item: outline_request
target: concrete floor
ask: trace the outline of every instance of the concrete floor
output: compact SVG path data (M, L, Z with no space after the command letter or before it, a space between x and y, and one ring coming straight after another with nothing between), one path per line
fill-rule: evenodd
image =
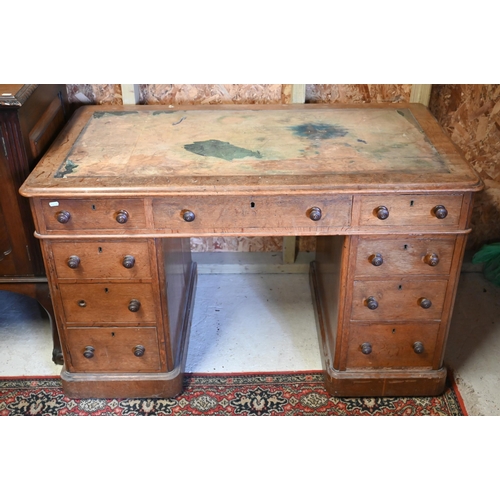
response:
M321 368L314 315L307 274L302 272L287 273L282 268L278 274L255 274L248 271L242 274L214 274L212 270L199 274L186 371L202 373L313 370ZM484 279L482 273L469 270L461 275L445 359L446 365L453 370L469 415L500 415L500 338L500 289ZM48 319L33 299L0 290L0 376L58 375L61 368L51 362L51 335Z

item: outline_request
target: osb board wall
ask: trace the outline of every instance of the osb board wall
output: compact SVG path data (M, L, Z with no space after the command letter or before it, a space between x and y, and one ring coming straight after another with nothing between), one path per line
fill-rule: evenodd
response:
M282 84L169 84L139 84L139 97L141 104L165 104L180 105L191 104L195 105L202 104L264 104L287 103L291 101L291 85Z
M401 102L409 102L412 84L345 84L341 85L331 84L306 84L306 103L338 103L342 104L353 103L388 102L396 103Z
M476 195L472 219L473 229L468 239L468 249L475 250L487 242L500 241L500 84L469 85L463 84L433 85L429 108L440 124L463 153L465 157L485 182L485 190Z
M69 102L78 103L111 105L115 104L122 105L122 99L121 88L120 84L66 84Z
M477 248L487 241L500 241L500 85L455 85L433 85L430 106L431 111L474 168L478 171L485 183L486 189L476 197L472 223L474 228L469 238L468 248ZM200 104L237 103L245 104L260 103L290 103L291 84L203 85L176 84L152 85L140 84L140 102L147 104ZM385 85L355 84L350 85L308 84L306 88L306 103L409 102L412 84L389 84ZM193 251L282 251L282 238L218 238L192 238ZM121 104L121 88L119 84L67 84L70 101L78 102L77 93L83 94L92 104ZM315 250L315 238L298 238L298 249L302 251Z
M180 105L191 104L195 105L204 104L260 104L287 103L291 102L291 84L154 84L139 84L139 104L165 104ZM121 88L119 84L68 84L67 89L70 102L82 102L82 95L93 104L122 104Z

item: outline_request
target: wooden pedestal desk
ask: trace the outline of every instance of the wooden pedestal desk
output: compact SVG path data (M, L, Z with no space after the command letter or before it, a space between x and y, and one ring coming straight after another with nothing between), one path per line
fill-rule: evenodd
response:
M317 257L311 268L311 287L316 310L326 387L333 396L435 395L444 390L446 373L443 357L471 214L473 194L483 185L425 107L418 105L372 105L352 106L292 105L267 107L213 106L180 109L160 106L89 107L80 108L19 191L30 200L38 238L42 246L65 362L61 376L66 394L71 397L171 397L181 392L196 280L196 265L191 261L189 236L215 236L317 235Z

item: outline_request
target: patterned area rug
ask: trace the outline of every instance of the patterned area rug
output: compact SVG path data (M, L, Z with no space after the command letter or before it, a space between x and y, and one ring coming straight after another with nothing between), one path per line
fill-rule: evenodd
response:
M191 374L185 376L185 391L176 398L164 399L68 399L62 392L60 380L56 377L0 378L0 416L24 415L29 416L53 415L57 416L82 415L106 416L117 415L140 416L195 416L199 415L242 416L263 415L306 416L459 416L467 414L460 395L454 382L450 381L444 395L437 397L339 398L330 396L324 389L320 372L249 374L219 374L215 375Z

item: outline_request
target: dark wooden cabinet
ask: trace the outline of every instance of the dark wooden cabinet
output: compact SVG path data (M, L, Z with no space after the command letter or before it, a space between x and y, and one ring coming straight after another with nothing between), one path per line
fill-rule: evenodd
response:
M23 84L0 84L0 289L31 296L36 299L47 312L51 321L54 342L53 359L55 363L62 364L62 357L57 329L53 314L53 309L38 240L34 236L34 227L28 201L17 193L19 188L41 158L52 141L68 119L70 114L65 85L61 84L45 85Z

